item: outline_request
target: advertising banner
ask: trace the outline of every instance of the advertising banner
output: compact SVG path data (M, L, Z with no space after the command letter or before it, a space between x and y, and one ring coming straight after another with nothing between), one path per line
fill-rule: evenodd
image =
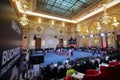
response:
M0 14L1 12L0 19L0 80L18 80L19 74L20 59L21 53L21 49L22 33L21 26L18 21L17 17L13 9L10 4L9 0L1 0L0 3L1 7L0 8Z

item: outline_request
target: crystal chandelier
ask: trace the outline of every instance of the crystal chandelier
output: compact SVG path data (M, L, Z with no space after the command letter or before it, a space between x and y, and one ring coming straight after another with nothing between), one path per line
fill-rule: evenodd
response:
M80 32L81 28L78 22L76 29L76 31Z
M23 5L23 13L21 18L20 16L20 24L24 26L28 25L29 20L28 19L26 13L27 9L28 11L28 6L25 2Z
M119 24L119 23L116 18L117 17L113 17L113 24L111 25L116 26Z
M111 18L106 11L106 9L105 4L103 5L104 9L104 13L102 17L101 22L103 24L109 24L107 23L111 22Z
M100 22L98 22L97 29L98 30L100 30L101 29Z
M20 24L24 26L27 25L28 25L28 21L29 21L26 14L23 14L21 18L20 16Z

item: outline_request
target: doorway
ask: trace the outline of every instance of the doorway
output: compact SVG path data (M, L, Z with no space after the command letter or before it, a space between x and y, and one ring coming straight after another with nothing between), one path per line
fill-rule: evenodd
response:
M35 41L35 49L41 49L41 38L36 38Z
M63 47L63 39L61 38L60 37L59 42L60 47Z

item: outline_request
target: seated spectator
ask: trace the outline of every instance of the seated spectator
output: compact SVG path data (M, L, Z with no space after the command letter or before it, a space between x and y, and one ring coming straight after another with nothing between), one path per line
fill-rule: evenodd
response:
M70 60L70 57L69 57L63 62L69 64Z
M58 71L62 68L64 68L64 65L60 64L58 67Z
M75 71L75 70L70 67L67 71L66 74L66 76L72 75Z
M50 66L51 71L54 67L54 64L52 62L50 65Z
M67 63L65 63L65 66L67 70L71 67L71 65Z
M109 56L106 56L105 59L105 63L109 63Z

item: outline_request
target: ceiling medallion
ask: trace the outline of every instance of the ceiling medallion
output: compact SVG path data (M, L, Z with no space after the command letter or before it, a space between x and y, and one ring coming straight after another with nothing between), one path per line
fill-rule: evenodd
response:
M59 31L62 35L63 31L61 28Z
M41 31L41 28L39 27L38 26L36 30L39 32Z

